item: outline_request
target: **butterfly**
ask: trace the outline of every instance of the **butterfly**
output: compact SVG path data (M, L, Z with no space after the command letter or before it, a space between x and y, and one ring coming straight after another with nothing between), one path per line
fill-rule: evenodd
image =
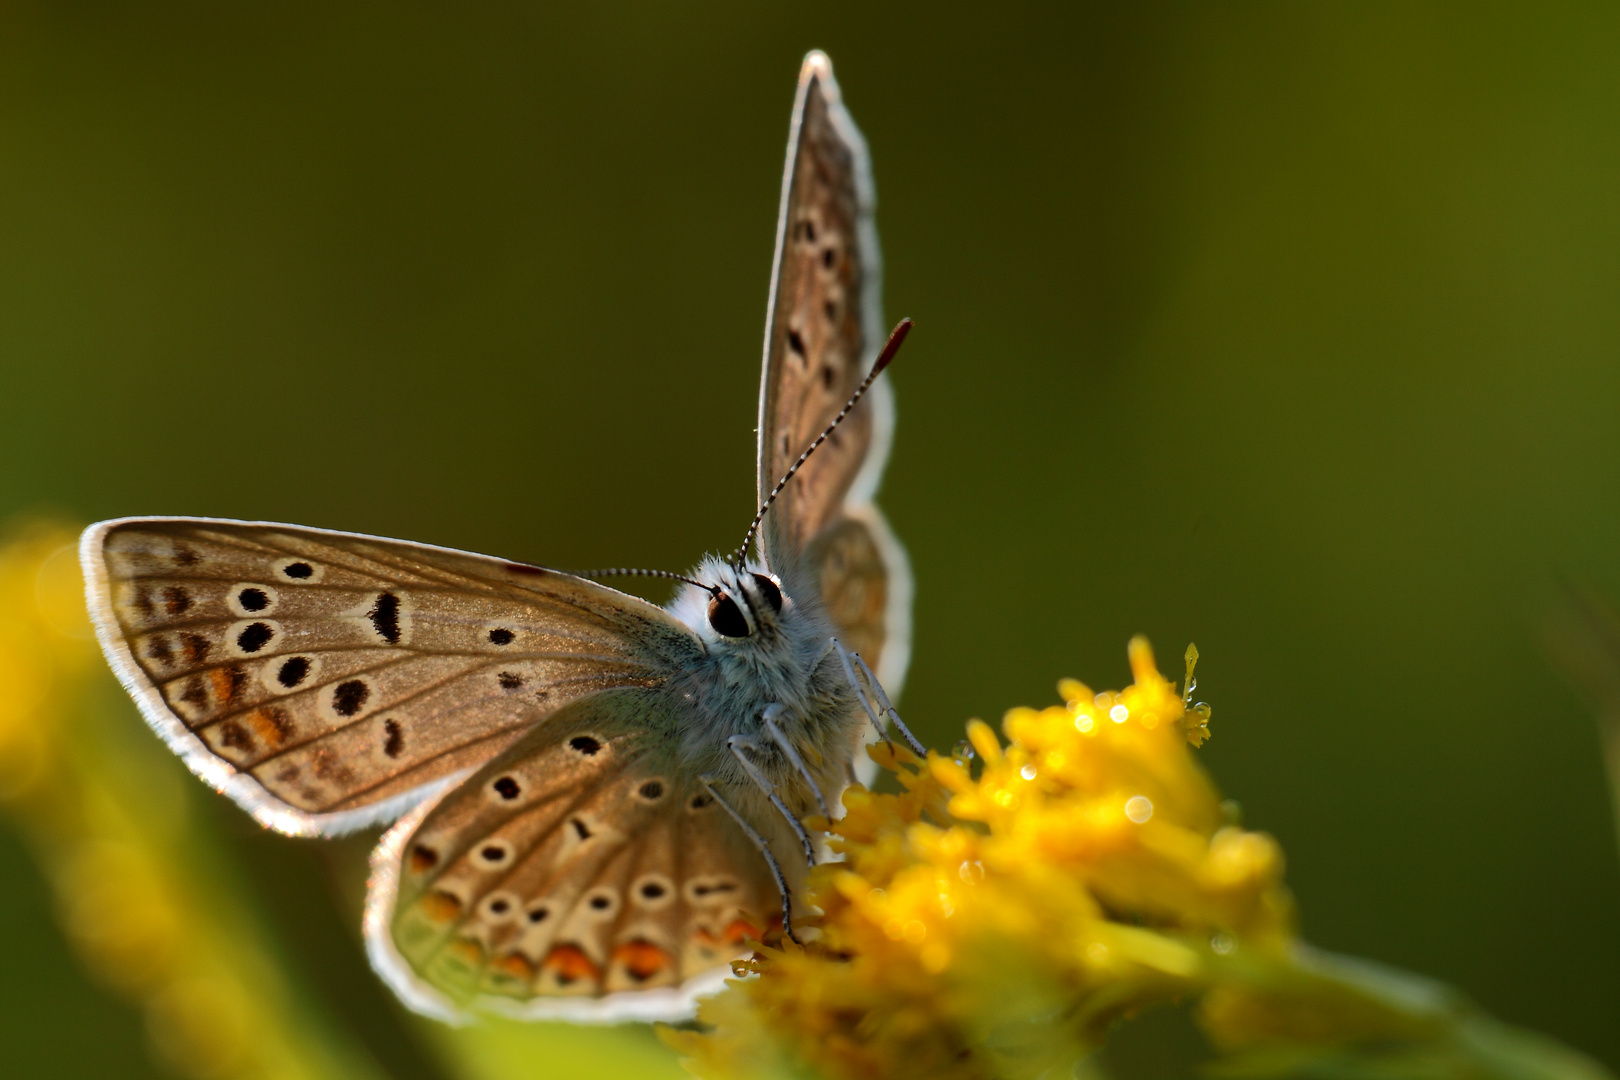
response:
M614 571L572 573L421 544L282 524L184 517L115 519L89 527L80 546L90 608L106 658L152 727L197 775L275 831L327 836L393 820L373 856L364 925L368 954L382 977L415 1010L450 1020L478 1007L520 1016L595 1020L683 1018L755 939L792 931L793 899L822 848L803 821L826 813L857 775L868 737L893 723L913 745L884 689L898 690L908 662L912 581L904 552L872 501L891 441L894 402L886 380L875 382L910 324L884 339L869 157L823 53L811 52L802 65L791 123L770 292L758 424L759 514L734 555L705 557L689 575L639 571L680 580L675 598L664 608L597 582Z

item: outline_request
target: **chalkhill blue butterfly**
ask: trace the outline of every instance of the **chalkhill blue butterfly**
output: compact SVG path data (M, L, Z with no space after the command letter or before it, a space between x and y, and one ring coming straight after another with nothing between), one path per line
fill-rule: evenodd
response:
M409 542L271 523L176 517L113 519L86 530L81 550L90 608L105 655L151 725L198 775L269 827L291 835L331 835L398 819L375 851L365 919L367 947L376 969L412 1008L450 1019L475 1006L523 1016L598 1019L683 1017L753 939L792 931L793 899L822 848L803 821L827 813L864 764L866 739L892 722L912 742L884 693L902 682L909 652L911 581L905 555L872 501L892 437L893 399L882 372L911 324L884 335L869 159L823 53L805 58L792 116L770 293L758 421L759 512L736 553L705 558L687 576L648 571L566 572ZM663 608L595 581L618 572L678 578L679 593Z

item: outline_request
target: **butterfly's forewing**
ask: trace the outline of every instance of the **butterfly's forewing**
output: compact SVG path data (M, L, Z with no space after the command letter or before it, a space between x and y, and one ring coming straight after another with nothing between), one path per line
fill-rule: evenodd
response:
M295 834L331 833L392 818L443 781L479 766L561 704L610 686L658 686L702 649L688 628L651 604L571 575L417 544L283 525L198 519L132 519L99 524L86 532L81 551L91 608L106 656L152 725L200 776L273 828Z
M777 233L777 249L767 324L759 419L758 488L762 499L859 385L883 340L878 249L872 215L874 197L864 141L842 104L830 63L821 53L811 53L802 68L792 122ZM799 552L839 511L862 468L880 469L893 405L874 391L783 490L765 523L766 545L780 555Z
M815 436L833 419L866 374L885 338L881 301L881 264L873 215L875 197L865 142L844 106L826 55L813 51L803 64L791 127L777 233L777 255L768 314L759 421L758 486L762 500ZM897 694L909 656L911 577L905 554L872 502L892 437L894 403L887 379L881 380L784 489L764 521L762 536L768 565L789 576L807 575L810 587L821 594L842 633L856 642L887 687Z
M670 1018L687 1013L692 995L725 974L723 965L767 927L780 902L765 862L677 755L680 721L668 696L626 688L594 694L565 706L446 796L396 825L378 849L368 898L367 941L374 963L406 1001L424 1012L448 1016L473 1003L525 1016L582 1019Z

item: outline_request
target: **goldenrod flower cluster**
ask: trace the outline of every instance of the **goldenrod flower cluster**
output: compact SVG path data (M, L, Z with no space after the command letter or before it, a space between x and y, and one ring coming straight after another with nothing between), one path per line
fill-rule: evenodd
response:
M1007 714L1003 740L978 721L951 757L878 746L873 756L898 779L898 795L851 788L830 836L842 858L812 872L803 945L761 946L727 990L702 1004L700 1030L661 1032L706 1077L1012 1078L1096 1074L1088 1059L1115 1025L1161 1002L1187 1002L1226 1076L1445 1077L1514 1080L1603 1080L1602 1068L1563 1047L1492 1021L1446 988L1413 976L1314 951L1298 940L1277 843L1241 827L1191 753L1208 735L1209 709L1191 701L1193 659L1182 692L1159 674L1145 641L1130 645L1135 684L1112 694L1062 682L1064 705ZM28 839L56 894L62 925L88 968L144 1012L154 1049L175 1074L202 1080L361 1080L379 1073L366 1053L302 1006L244 900L216 872L209 836L188 818L189 783L110 685L90 637L70 530L35 526L0 546L0 807ZM443 1046L465 1075L535 1076L578 1063L577 1075L609 1075L632 1060L643 1075L661 1065L628 1033L577 1034L500 1024L444 1035Z
M878 746L873 755L899 779L899 795L850 789L832 843L844 858L813 871L808 902L822 911L802 945L761 946L727 990L701 1005L699 1030L662 1032L702 1077L948 1078L1067 1077L1101 1045L1112 1026L1159 1002L1196 1002L1196 1018L1225 1071L1236 1076L1331 1072L1340 1076L1601 1077L1602 1069L1576 1054L1493 1022L1447 991L1421 979L1318 953L1298 942L1281 849L1271 837L1242 828L1190 752L1208 737L1209 708L1190 700L1196 651L1189 648L1185 691L1161 677L1144 639L1130 643L1134 686L1100 694L1071 679L1059 684L1065 705L1008 712L1002 741L981 721L968 724L968 746L921 760L902 750Z

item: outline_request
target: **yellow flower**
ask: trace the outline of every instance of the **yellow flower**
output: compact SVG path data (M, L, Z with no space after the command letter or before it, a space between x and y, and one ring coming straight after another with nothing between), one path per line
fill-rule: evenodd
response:
M1421 1065L1436 1075L1598 1077L1603 1071L1585 1058L1496 1024L1425 981L1318 954L1299 943L1281 849L1270 836L1242 829L1190 751L1208 738L1209 708L1191 701L1196 650L1189 648L1184 692L1160 676L1146 641L1138 637L1129 649L1135 684L1121 691L1096 693L1072 679L1059 684L1066 705L1009 711L1004 720L1005 744L981 721L968 723L968 743L950 757L879 746L872 755L898 778L900 794L848 790L832 846L845 857L812 872L809 901L822 915L808 922L804 945L760 946L743 979L700 1006L701 1031L661 1031L699 1076L939 1077L954 1078L1063 1076L1102 1043L1112 1025L1157 1002L1197 999L1199 1023L1231 1072L1269 1075L1329 1062L1342 1075L1402 1074Z

